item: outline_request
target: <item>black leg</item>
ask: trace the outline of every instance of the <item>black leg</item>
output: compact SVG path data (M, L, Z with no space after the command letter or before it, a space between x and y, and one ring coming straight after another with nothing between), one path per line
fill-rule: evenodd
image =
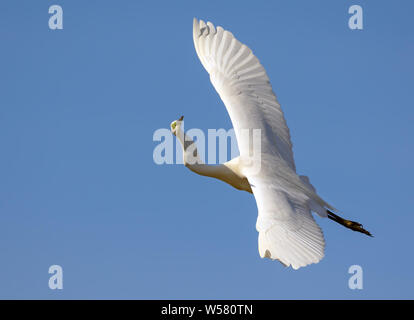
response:
M328 216L328 218L354 231L360 232L372 237L373 237L371 233L363 228L362 224L352 221L344 219L335 214L329 210L327 210Z

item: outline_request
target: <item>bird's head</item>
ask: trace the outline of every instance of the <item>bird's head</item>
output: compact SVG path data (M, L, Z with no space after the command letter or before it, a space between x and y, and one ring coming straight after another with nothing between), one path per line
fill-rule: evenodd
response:
M184 116L182 116L177 120L173 121L170 126L171 126L171 130L174 135L177 135L177 131L178 133L182 124L182 122L184 118Z

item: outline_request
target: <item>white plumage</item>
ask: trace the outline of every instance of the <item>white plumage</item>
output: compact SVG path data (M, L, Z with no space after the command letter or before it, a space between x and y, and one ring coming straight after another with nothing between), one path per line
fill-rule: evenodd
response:
M306 176L299 176L296 172L289 131L280 106L274 93L265 70L259 61L248 47L240 42L229 32L220 27L215 27L212 23L194 19L193 26L193 36L196 52L202 64L209 74L212 83L225 105L230 116L236 135L240 152L239 157L219 166L210 166L203 164L192 164L187 162L186 142L190 140L180 130L181 119L172 123L172 129L184 146L184 164L196 173L217 178L226 182L239 189L254 193L259 213L256 228L259 233L258 245L260 256L278 260L285 265L297 269L312 263L317 263L323 258L325 243L322 231L316 223L312 215L311 210L323 217L327 216L326 208L336 210L319 197ZM251 170L246 161L254 151L251 142L240 132L247 130L261 129L261 156L253 161L260 161L259 166L260 170Z

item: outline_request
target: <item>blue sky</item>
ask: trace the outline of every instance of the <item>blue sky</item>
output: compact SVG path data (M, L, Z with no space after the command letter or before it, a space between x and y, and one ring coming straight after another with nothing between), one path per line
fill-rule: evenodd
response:
M91 299L331 299L414 298L413 213L412 205L414 148L413 112L414 54L414 3L407 1L131 1L9 1L0 1L0 217L0 298ZM290 127L298 173L308 175L322 197L344 212L345 216L363 223L376 237L370 238L346 229L326 219L316 218L323 229L327 243L325 258L318 264L295 271L259 257L255 226L257 211L254 198L220 182L198 176L179 165L156 165L153 161L153 132L185 114L187 129L231 128L230 120L197 57L192 42L192 17L209 20L228 29L253 50L267 70ZM355 32L348 28L348 7L358 3L364 10L364 30ZM361 265L364 272L364 290L350 290L348 268L355 264ZM50 290L48 268L54 264L62 265L64 290ZM48 9L54 3L63 7L63 30L50 30Z

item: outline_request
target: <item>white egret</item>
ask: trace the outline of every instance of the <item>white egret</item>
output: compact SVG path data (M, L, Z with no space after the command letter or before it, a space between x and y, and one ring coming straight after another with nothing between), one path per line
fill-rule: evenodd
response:
M209 74L212 83L225 105L230 116L237 138L240 156L220 165L206 165L198 159L195 143L181 131L183 117L171 123L171 129L183 146L184 164L191 170L198 174L219 179L238 189L253 193L257 203L258 213L256 228L259 233L258 244L260 256L278 260L284 265L296 269L320 261L324 255L325 242L322 231L313 218L312 211L322 217L326 217L351 229L372 236L359 223L341 218L332 211L338 211L319 196L307 177L297 175L289 132L281 108L273 91L265 70L250 49L235 38L233 34L219 26L215 27L212 23L194 19L193 26L193 36L196 52L202 64ZM260 129L260 156L251 160L251 155L254 151L248 135L241 135L242 130ZM259 170L252 170L248 160L259 162Z

